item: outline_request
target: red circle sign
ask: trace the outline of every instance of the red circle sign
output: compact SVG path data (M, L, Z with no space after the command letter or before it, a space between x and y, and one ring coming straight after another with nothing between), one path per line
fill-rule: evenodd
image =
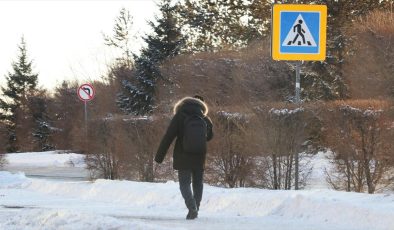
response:
M83 84L78 88L77 93L78 96L80 100L85 101L89 101L93 99L95 95L95 91L92 85L85 83L87 84Z

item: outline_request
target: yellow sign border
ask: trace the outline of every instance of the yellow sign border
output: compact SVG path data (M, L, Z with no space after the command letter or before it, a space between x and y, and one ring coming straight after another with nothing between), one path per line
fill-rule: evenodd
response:
M272 58L275 60L310 60L321 61L325 60L326 56L326 46L327 6L325 5L315 5L293 4L274 4L272 11L272 35L271 46ZM319 54L287 54L280 53L280 13L283 11L316 12L320 12L320 19Z

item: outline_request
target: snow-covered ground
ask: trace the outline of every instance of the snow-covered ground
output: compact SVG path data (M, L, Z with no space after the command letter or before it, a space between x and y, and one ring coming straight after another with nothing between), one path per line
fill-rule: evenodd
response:
M314 155L312 159L311 158L309 164L313 165L312 166L312 171L307 180L307 184L305 189L309 190L314 189L327 189L331 187L326 180L326 171L330 171L334 169L333 168L329 161L328 156L331 156L332 152L328 151L329 152L323 152L321 151Z
M385 229L390 230L394 229L394 194L378 194L374 195L340 192L327 189L311 189L300 191L277 191L249 188L226 189L205 185L203 199L198 219L190 221L185 220L186 210L176 182L158 183L145 183L139 182L98 180L94 182L84 181L72 181L30 178L23 173L13 173L6 171L0 171L0 229L185 229L290 229L294 230L301 229L321 230L328 229ZM46 163L58 167L78 168L80 156L74 154L76 164L72 166L63 166L70 159L60 160L61 154L47 153L54 158ZM23 162L23 155L17 154L20 159L13 161L18 156L8 155L9 163ZM313 180L318 181L319 172L313 172ZM43 167L42 162L37 160L38 167ZM31 159L38 153L25 156ZM322 166L326 163L322 161L315 164ZM323 183L316 187L323 187Z
M73 153L65 153L61 151L51 151L47 152L35 152L12 154L6 154L6 158L9 163L4 166L3 170L11 172L24 172L26 176L36 178L41 178L57 180L69 180L73 181L78 180L88 180L89 176L89 172L85 168L84 158L82 155Z

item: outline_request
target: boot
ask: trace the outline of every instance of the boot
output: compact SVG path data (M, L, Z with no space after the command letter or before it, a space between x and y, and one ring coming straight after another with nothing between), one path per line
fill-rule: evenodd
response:
M190 209L189 210L189 211L186 217L186 219L190 220L194 219L198 217L198 211L194 208Z

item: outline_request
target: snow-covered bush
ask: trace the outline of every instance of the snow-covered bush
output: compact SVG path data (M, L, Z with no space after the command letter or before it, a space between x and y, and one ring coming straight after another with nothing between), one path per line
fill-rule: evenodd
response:
M269 108L268 105L256 107L256 113L258 117L260 130L258 142L260 144L262 153L258 159L259 165L257 169L261 175L259 178L263 187L274 189L283 189L302 188L305 184L308 176L311 170L307 165L308 152L306 150L310 150L312 145L314 129L319 126L315 124L313 114L302 107L297 107L293 105L284 105L276 104L274 108ZM299 153L306 151L303 155Z
M391 126L392 120L385 110L390 105L383 101L378 101L368 100L362 101L350 101L343 103L335 103L329 105L325 120L325 135L326 145L333 150L334 154L332 161L335 165L335 170L328 173L327 181L336 189L342 189L349 191L364 192L373 193L382 186L382 180L390 170L390 161L393 149L392 143L393 133Z
M253 139L254 135L251 125L251 116L240 112L233 112L219 111L211 115L214 125L214 139L209 143L207 169L209 181L213 184L229 187L242 187L254 185L253 172L255 168L254 154L256 149Z
M86 159L89 170L97 177L101 177L109 179L126 179L144 181L153 181L158 174L165 178L167 174L165 168L161 168L160 172L154 166L153 158L158 146L161 136L164 132L164 123L163 118L148 116L137 117L135 116L120 116L97 120L91 123L89 135L89 150Z

